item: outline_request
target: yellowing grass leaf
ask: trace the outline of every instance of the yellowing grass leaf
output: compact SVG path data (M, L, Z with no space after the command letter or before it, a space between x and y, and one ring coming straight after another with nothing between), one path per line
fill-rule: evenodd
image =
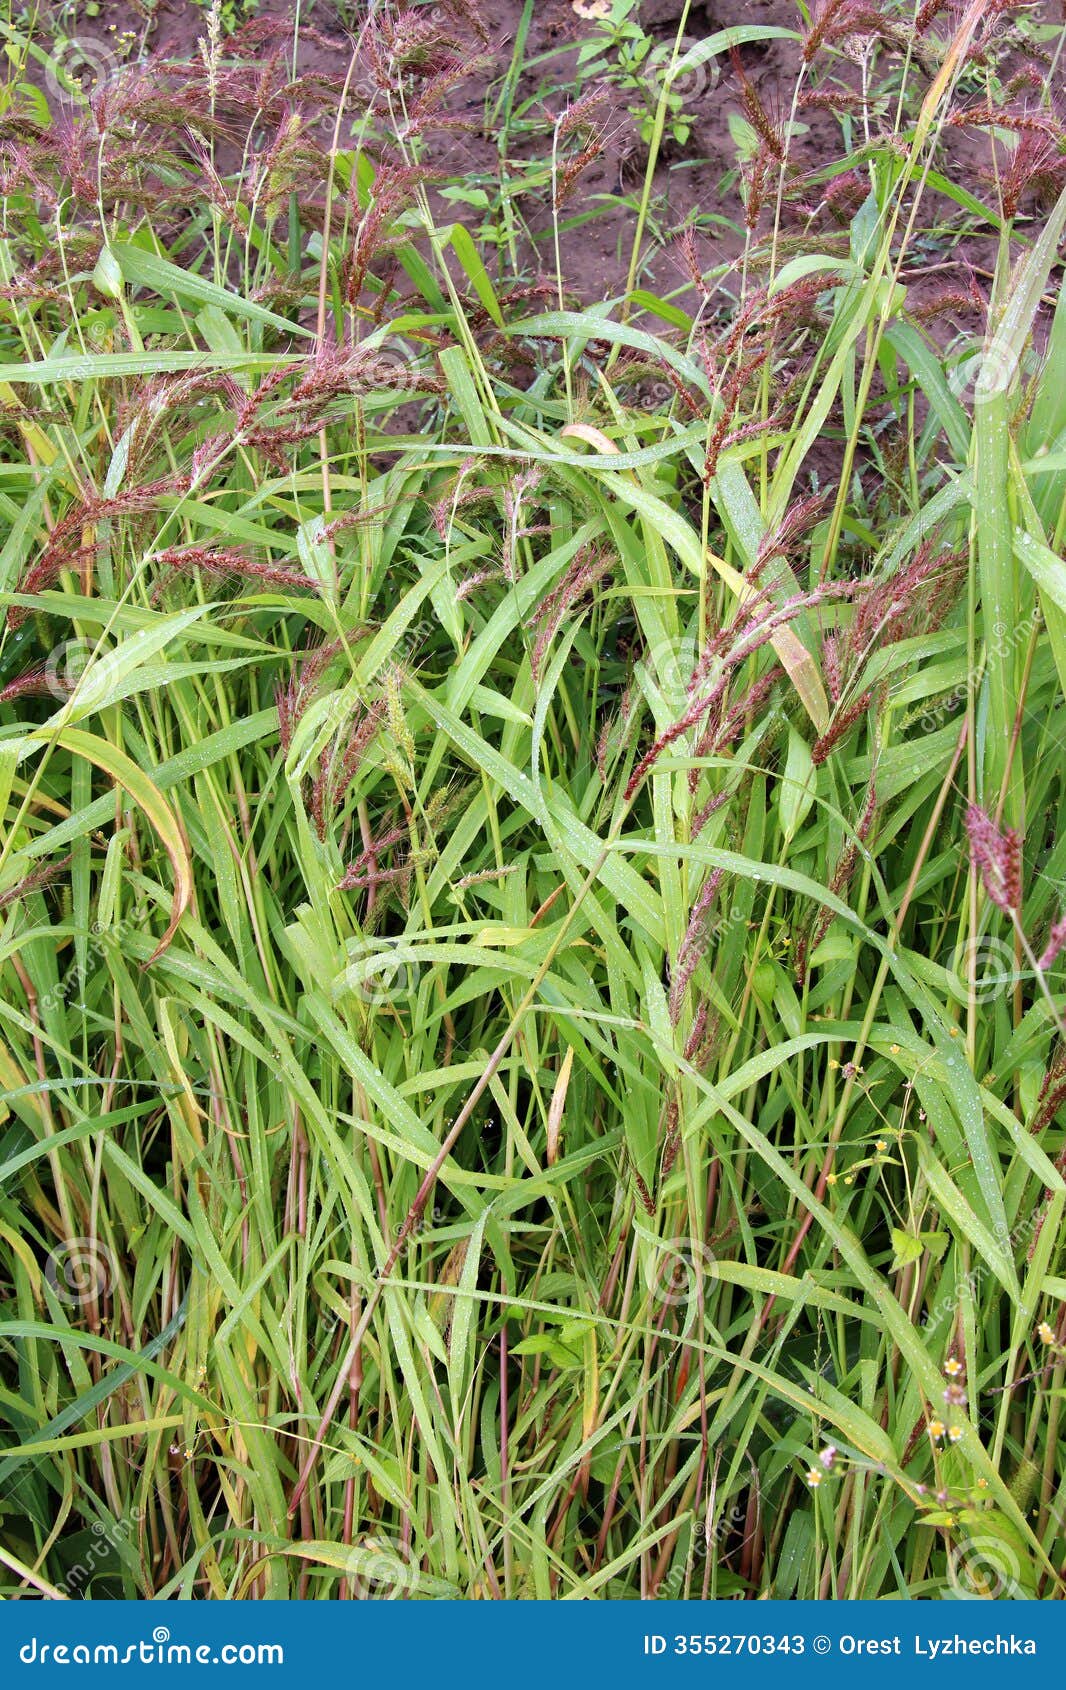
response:
M685 564L700 578L708 561L734 593L740 605L754 596L753 590L738 571L707 548L703 548L698 537L686 521L659 498L623 475L601 470L601 478L607 488L650 523ZM770 640L819 734L824 733L829 725L828 701L815 660L792 630L786 627L778 629ZM613 449L599 431L586 425L573 425L562 430L562 435L582 438L603 453L605 444L613 454Z
M562 1121L573 1062L574 1050L572 1046L568 1046L553 1092L549 1107L547 1129L547 1161L549 1166L554 1166L557 1160L561 1137Z
M193 895L193 872L187 843L179 820L149 776L122 751L98 737L74 728L65 728L45 739L31 734L19 743L28 751L38 749L47 744L60 744L74 756L84 758L102 770L126 790L151 823L166 851L174 871L175 883L170 919L164 936L148 961L153 962L166 950Z

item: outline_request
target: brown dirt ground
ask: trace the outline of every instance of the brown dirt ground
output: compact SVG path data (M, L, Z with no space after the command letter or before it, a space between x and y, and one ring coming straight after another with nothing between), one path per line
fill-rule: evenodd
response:
M694 129L683 147L669 141L655 175L649 250L641 284L663 294L682 287L685 279L669 236L693 218L704 235L707 267L734 264L743 250L742 209L731 175L737 165L728 119L740 106L736 75L723 58L690 103ZM563 255L567 286L576 300L599 300L617 295L624 285L646 152L624 98L613 91L606 107L603 154L583 174L565 210ZM455 176L492 179L499 168L496 144L480 127L486 99L507 68L523 8L521 0L486 0L481 13L491 28L491 62L466 79L449 101L448 113L469 125L460 131L442 131L433 144L433 166ZM50 8L56 30L113 51L125 30L150 52L178 58L195 53L204 29L204 9L192 0L163 0L147 15L128 0L103 0L99 14L89 20L69 3ZM539 95L539 110L555 114L565 107L576 56L570 44L586 38L593 26L576 15L571 0L540 0L535 9L516 103ZM300 69L345 75L352 36L367 8L350 3L342 13L326 0L304 0L301 15L318 37L301 45ZM694 0L686 28L689 43L729 24L797 26L795 0ZM744 46L743 65L771 113L786 114L799 58L798 42L774 41ZM984 131L952 130L946 139L942 169L978 196L989 192L990 143ZM839 121L830 111L804 111L807 133L794 142L791 155L801 169L825 164L843 152ZM956 258L986 280L994 258L993 238L969 236L954 253L930 252L929 290L946 288ZM519 203L533 240L520 254L528 276L553 270L548 205L529 196ZM836 219L825 207L809 220L798 210L790 214L794 233L816 250L842 238L852 207ZM675 39L682 0L642 0L639 17L647 30L666 42ZM516 160L543 157L547 124L538 133L516 134L510 154ZM1045 0L1028 10L1049 23L1066 18L1066 0ZM289 17L292 0L262 0L256 18ZM839 60L840 83L858 87L859 68ZM465 208L450 206L446 215L467 218ZM545 53L554 56L527 68Z

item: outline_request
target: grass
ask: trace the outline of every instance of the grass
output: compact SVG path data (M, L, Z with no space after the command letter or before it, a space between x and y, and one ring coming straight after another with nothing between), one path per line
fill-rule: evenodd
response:
M541 186L517 172L476 240L430 174L477 20L464 5L364 17L342 88L290 74L299 36L209 33L200 62L129 71L88 93L29 75L48 49L11 27L2 147L0 849L0 1323L4 1595L103 1597L501 1598L1062 1596L1066 1543L1059 1430L1066 1359L1063 731L1066 724L1066 314L1057 295L1066 200L1059 120L1016 86L1018 53L1055 55L1028 19L884 5L876 35L848 3L795 18L801 70L788 117L767 108L729 37L709 48L737 110L740 257L715 263L690 229L665 288L654 171L674 83L661 82L625 291L601 305L572 295L565 224L604 132L595 93L543 117ZM489 96L502 157L525 94L525 31ZM989 137L992 184L962 184L946 151L960 122ZM793 157L812 94L840 115L840 156ZM980 239L993 256L986 291L926 279Z

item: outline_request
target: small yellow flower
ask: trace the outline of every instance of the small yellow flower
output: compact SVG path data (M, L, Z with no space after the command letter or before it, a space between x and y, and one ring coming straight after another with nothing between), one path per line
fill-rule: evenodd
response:
M809 1488L816 1489L821 1484L823 1475L818 1469L812 1467L808 1472L806 1476L806 1482Z
M844 1182L847 1186L851 1186L854 1182L854 1175L845 1175Z
M935 1441L942 1437L946 1429L944 1423L938 1419L933 1419L928 1426L928 1432L930 1437Z
M895 1055L900 1053L902 1047L896 1042L889 1046L891 1054Z
M1046 1321L1042 1321L1037 1328L1037 1335L1044 1344L1052 1344L1055 1340L1055 1336L1053 1330Z
M963 1437L964 1428L953 1423L948 1429L948 1438L951 1443L956 1443Z
M830 1173L827 1177L827 1185L831 1187L837 1183L839 1176L835 1173Z
M984 1478L979 1478L976 1483L978 1489L988 1489L988 1481Z
M875 1142L875 1149L878 1154L884 1154L887 1149L887 1141L880 1139Z
M946 1375L953 1378L958 1376L962 1371L962 1365L957 1357L952 1356L944 1363L944 1371Z

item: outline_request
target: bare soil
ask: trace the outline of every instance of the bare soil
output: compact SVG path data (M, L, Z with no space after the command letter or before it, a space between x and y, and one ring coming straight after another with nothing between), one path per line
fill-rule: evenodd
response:
M641 284L661 294L682 287L685 280L671 236L691 222L704 234L707 266L735 264L744 248L743 212L736 184L737 158L729 117L741 109L736 72L725 56L699 76L686 107L694 125L683 146L668 137L654 177L648 253ZM583 174L565 208L563 265L567 287L577 301L609 298L623 290L647 152L627 105L632 98L611 87L600 113L603 151ZM449 98L445 114L464 126L440 131L433 139L432 166L455 177L492 182L500 170L497 143L482 125L509 64L523 9L521 0L486 0L481 12L492 37L486 63L472 72ZM543 157L551 122L536 119L563 111L574 89L577 45L595 26L577 14L571 0L538 0L533 16L515 105L534 98L529 131L514 134L509 155L515 161ZM205 10L191 0L161 0L148 21L128 0L105 0L98 15L72 21L72 6L51 7L56 31L86 43L86 56L116 51L181 58L194 54L205 29ZM299 70L344 76L365 5L351 4L342 13L322 0L304 0ZM867 190L861 178L839 184L829 205L819 184L788 212L784 233L818 251L844 241L848 221ZM795 30L799 13L793 0L694 0L686 26L686 47L727 25L771 25ZM775 40L744 45L740 58L766 109L777 118L786 117L802 50L798 41ZM941 169L979 198L991 194L992 148L986 131L953 129L945 137ZM806 108L801 115L807 130L793 140L789 157L801 175L839 158L844 150L840 119L830 110ZM945 290L955 268L987 280L995 249L990 230L930 253L929 291ZM547 198L528 195L518 206L531 239L522 243L521 262L528 276L553 271ZM643 0L638 13L645 29L666 42L676 39L683 0ZM262 0L256 20L291 19L292 0ZM861 67L841 57L834 85L858 91ZM1066 16L1066 0L1047 0L1028 11L1051 23ZM452 205L448 215L476 216ZM945 216L955 209L942 199Z

